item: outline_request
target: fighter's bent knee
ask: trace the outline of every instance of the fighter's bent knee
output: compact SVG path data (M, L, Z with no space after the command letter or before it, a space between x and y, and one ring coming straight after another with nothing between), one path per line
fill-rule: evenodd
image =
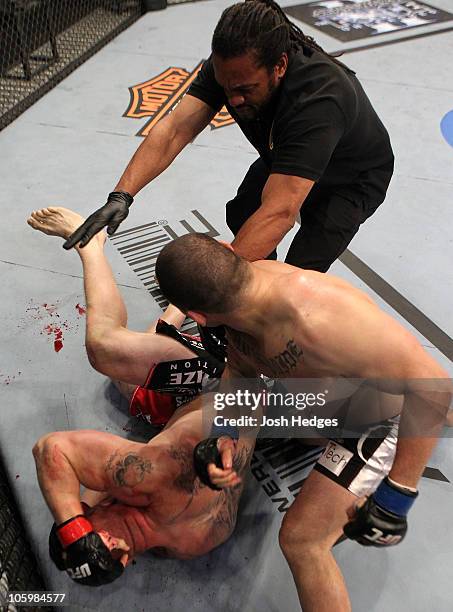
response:
M302 525L301 522L287 514L282 522L279 534L279 545L286 559L289 561L294 558L300 560L304 557L312 556L330 549L330 546L326 539L310 530L309 526Z

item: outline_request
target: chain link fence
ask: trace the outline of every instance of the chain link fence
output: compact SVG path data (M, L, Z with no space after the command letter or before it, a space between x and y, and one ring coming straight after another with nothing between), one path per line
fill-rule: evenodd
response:
M0 0L0 131L72 71L133 22L142 14L143 4L141 0Z
M6 600L8 591L28 591L32 590L41 591L46 589L33 554L27 540L25 530L12 493L8 485L6 476L0 463L0 611L11 612L22 609L19 605L9 604ZM39 610L49 610L49 607L40 607Z

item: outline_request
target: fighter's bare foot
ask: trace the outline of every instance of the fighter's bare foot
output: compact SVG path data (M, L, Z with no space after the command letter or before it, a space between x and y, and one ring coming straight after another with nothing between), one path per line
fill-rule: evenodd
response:
M60 237L66 239L83 223L85 219L77 213L68 209L61 207L49 207L32 212L27 222L32 228L41 231L46 234ZM105 233L101 232L95 237L103 243L105 240Z

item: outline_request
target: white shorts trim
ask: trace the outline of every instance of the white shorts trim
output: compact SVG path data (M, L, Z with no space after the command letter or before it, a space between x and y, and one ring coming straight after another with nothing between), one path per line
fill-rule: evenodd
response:
M375 452L368 460L365 465L351 482L348 488L348 490L358 497L368 495L374 492L381 482L389 473L393 464L395 455L398 436L399 417L395 417L393 425L389 433ZM357 445L357 449L360 457L360 451L362 442L370 432L368 430L360 439Z

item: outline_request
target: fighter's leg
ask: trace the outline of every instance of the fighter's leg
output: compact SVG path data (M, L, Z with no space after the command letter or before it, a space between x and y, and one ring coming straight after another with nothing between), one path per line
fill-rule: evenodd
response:
M307 479L294 503L285 515L279 535L280 545L294 577L302 609L306 612L345 612L352 610L344 580L332 553L332 547L343 534L343 526L348 520L348 511L357 499L355 495L320 473L313 471Z
M60 237L66 239L76 224L84 221L83 217L74 211L61 207L49 207L32 212L27 222L34 229L38 230L48 235ZM99 238L102 245L105 241L105 233L100 233Z
M342 612L350 610L350 604L343 578L332 554L332 547L343 534L343 527L349 519L348 510L352 511L357 499L372 493L391 469L395 454L398 435L398 417L392 417L368 428L360 437L329 441L326 448L283 522L280 539L283 551L291 568L304 612L335 610ZM324 596L319 599L320 591Z
M236 196L226 204L226 222L232 233L236 236L242 226L258 209L261 205L261 196L266 182L269 176L269 170L260 157L250 167L241 184L238 189ZM277 253L275 249L266 259L277 259Z
M87 342L88 344L93 333L98 327L98 323L104 319L112 319L120 325L127 326L127 314L125 306L115 281L112 271L104 254L103 248L106 238L105 232L100 232L95 237L94 244L89 243L83 248L75 247L82 261L84 276L85 297L87 304L87 327L86 332ZM82 217L73 211L60 207L48 207L32 213L27 222L30 226L49 235L54 235L65 239L84 221Z
M151 366L164 360L183 358L191 352L173 340L159 335L144 334L127 330L127 312L109 264L103 252L105 236L101 233L83 248L76 247L82 261L84 276L84 286L87 306L86 329L86 346L89 359L94 368L114 379L136 384L143 384L147 377ZM65 237L81 222L81 218L73 212L63 208L49 208L33 213L28 222L33 227L50 234Z

